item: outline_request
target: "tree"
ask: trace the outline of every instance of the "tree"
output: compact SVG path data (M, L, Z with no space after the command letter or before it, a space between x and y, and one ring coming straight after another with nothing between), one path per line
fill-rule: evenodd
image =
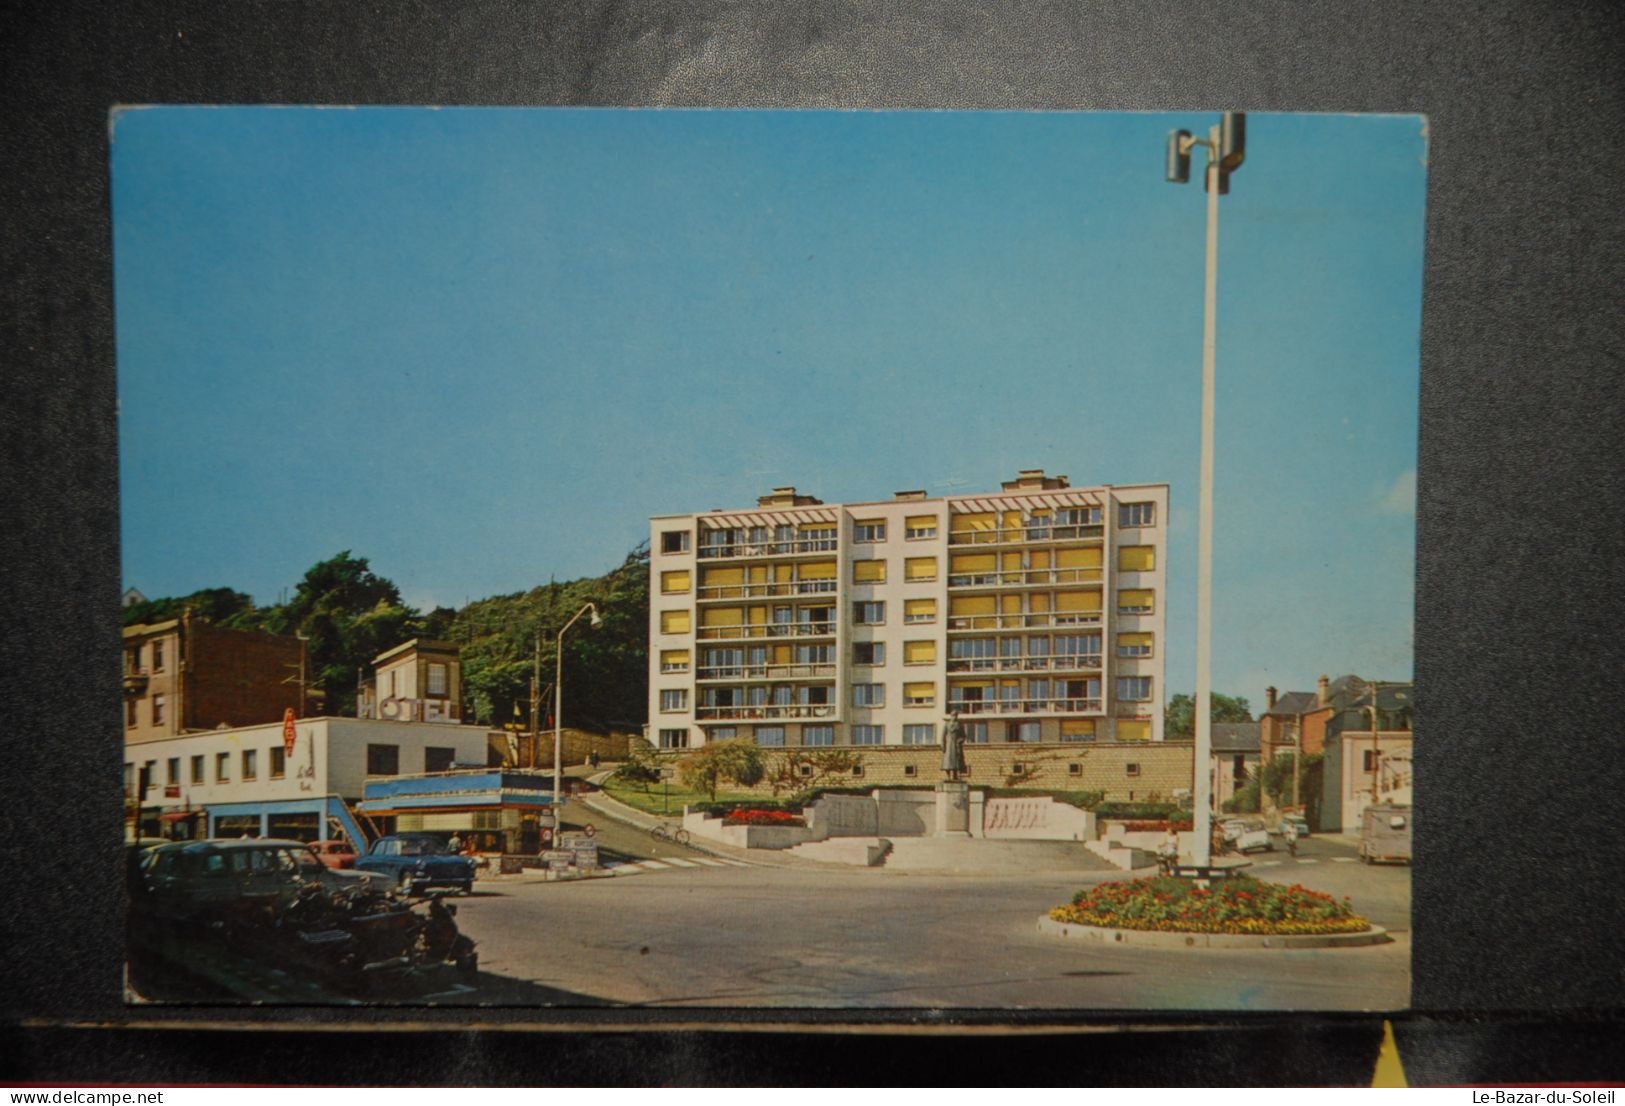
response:
M187 608L191 608L196 616L205 621L230 628L251 628L233 626L236 620L244 618L252 619L256 612L251 596L226 587L200 589L184 597L147 600L122 609L123 625L150 624L180 617Z
M644 792L648 791L650 784L660 781L660 766L654 748L646 742L634 742L626 760L614 771L614 778L629 784L639 784Z
M404 605L396 584L372 572L368 559L354 557L348 549L308 569L288 604L272 611L266 627L300 635L309 640L310 683L324 689L329 714L353 714L357 672L370 670L372 659L380 652L422 633L423 622L417 611Z
M711 800L715 801L719 783L728 782L748 787L762 780L764 770L760 751L752 740L740 738L711 741L685 756L678 762L678 771L684 783L693 790L708 792Z
M854 768L862 765L862 755L843 748L791 748L774 757L764 774L775 797L785 791L806 790L819 787L835 778L848 776Z
M1177 693L1168 701L1164 718L1164 733L1166 739L1193 739L1195 731L1195 703L1193 694ZM1231 723L1248 722L1253 720L1247 699L1243 697L1231 697L1213 691L1210 698L1212 721L1216 723Z

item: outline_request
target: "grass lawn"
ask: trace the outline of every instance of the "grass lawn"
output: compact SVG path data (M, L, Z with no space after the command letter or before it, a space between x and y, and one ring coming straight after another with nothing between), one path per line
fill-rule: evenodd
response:
M643 812L656 815L665 814L680 815L684 806L712 801L709 793L690 790L678 780L649 784L646 789L642 784L627 784L612 778L604 782L603 791L613 798ZM760 801L765 797L758 793L718 790L717 801Z

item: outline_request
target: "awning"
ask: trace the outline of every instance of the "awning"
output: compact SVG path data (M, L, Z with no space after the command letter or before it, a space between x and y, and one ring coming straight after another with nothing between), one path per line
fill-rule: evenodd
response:
M160 822L177 822L193 818L202 812L182 811L173 811L160 814Z

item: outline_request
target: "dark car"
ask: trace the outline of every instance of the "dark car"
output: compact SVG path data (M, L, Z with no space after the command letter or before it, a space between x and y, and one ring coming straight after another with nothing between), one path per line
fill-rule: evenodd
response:
M393 879L403 893L423 892L436 887L456 889L465 894L471 894L476 865L472 858L452 853L441 839L431 834L406 833L384 837L372 843L367 852L356 861L354 870Z

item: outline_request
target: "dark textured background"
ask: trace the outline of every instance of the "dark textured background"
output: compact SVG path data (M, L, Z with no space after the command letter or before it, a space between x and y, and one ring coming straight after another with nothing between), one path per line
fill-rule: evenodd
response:
M905 1012L864 1038L688 1030L624 1031L640 1014L615 1013L616 1033L414 1030L350 1034L97 1029L149 1013L121 1005L117 789L120 774L116 413L106 174L106 110L114 103L230 102L1384 111L1427 113L1431 136L1418 509L1418 815L1414 1014L1395 1026L1413 1080L1435 1082L1619 1078L1625 927L1621 890L1621 635L1625 589L1621 383L1622 11L1614 2L1174 3L977 4L469 3L72 2L12 10L4 22L0 351L5 363L3 581L0 855L15 895L0 915L0 1078L165 1081L819 1083L1189 1083L1359 1082L1368 1079L1379 1023L1362 1018L1251 1018L1096 1035L1023 1032L980 1044L898 1033L900 1028L1003 1018ZM289 1012L164 1009L165 1019L286 1018ZM457 1011L367 1014L392 1022L468 1021ZM487 1021L580 1021L573 1013L482 1012ZM300 1020L350 1023L356 1012L297 1011Z

